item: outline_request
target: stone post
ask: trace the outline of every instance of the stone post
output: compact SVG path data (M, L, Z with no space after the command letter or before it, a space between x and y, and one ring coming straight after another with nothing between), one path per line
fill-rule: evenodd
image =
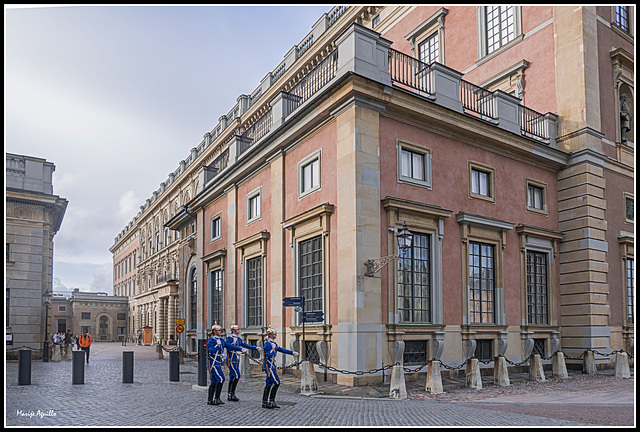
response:
M433 360L428 363L427 378L425 390L432 394L439 394L444 392L443 387L440 369L440 361L436 360Z
M616 352L614 360L615 362L614 376L622 378L631 378L630 372L628 356L627 352Z
M158 359L163 359L164 357L162 345L161 341L156 344L156 351Z
M251 376L250 363L249 355L247 354L242 353L239 357L240 380L241 381L245 381Z
M390 387L389 398L394 399L407 399L406 383L405 382L403 364L397 364L393 366L392 370Z
M546 380L544 373L541 357L539 354L534 354L529 357L529 381L537 381L541 382Z
M501 386L509 386L510 382L506 360L506 358L502 354L494 358L494 385Z
M454 111L462 113L463 109L462 102L460 96L460 84L463 74L439 63L433 63L430 67L429 73L432 77L433 81L433 92L436 98L436 103L441 106L448 108Z
M479 362L477 358L470 358L467 364L466 369L466 387L474 389L482 389L482 383L479 365Z
M51 358L51 361L54 362L61 361L61 346L59 345L54 345L53 348L53 354Z
M356 23L352 23L341 35L337 37L335 41L338 51L338 69L335 77L341 76L349 72L353 72L357 74L389 86L391 86L391 76L389 72L388 61L388 51L392 41L383 38L376 32Z
M68 344L69 345L66 345L65 357L63 358L66 360L72 360L73 356L72 357L72 352L73 350L72 345Z
M594 352L590 350L586 350L584 353L583 360L583 373L588 374L596 374L597 372L595 360L595 356Z
M568 378L568 374L566 366L565 358L564 353L560 351L556 351L553 356L552 371L552 375L557 378L564 379Z
M302 362L301 367L301 394L306 395L317 394L318 388L316 376L313 364L307 360Z

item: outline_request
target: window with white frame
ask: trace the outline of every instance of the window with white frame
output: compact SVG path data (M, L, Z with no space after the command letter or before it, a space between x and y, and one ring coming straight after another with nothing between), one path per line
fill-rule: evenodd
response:
M478 53L479 59L489 55L500 51L504 48L512 45L523 39L522 30L521 6L477 6L478 36Z
M477 198L489 200L495 202L495 171L493 168L474 162L469 161L469 196L472 198Z
M527 203L526 207L528 211L531 211L546 214L547 210L547 203L546 194L547 188L545 183L544 183L529 179L526 179L526 185Z
M419 60L425 63L430 63L435 62L439 60L439 43L438 32L436 31L426 39L418 45Z
M318 150L301 161L298 165L299 191L299 198L306 195L321 188L321 150Z
M431 188L431 154L429 150L416 145L412 145L406 142L398 141L398 182L405 183L410 183L424 187Z
M261 188L258 188L247 195L247 223L260 219L261 215Z
M487 47L487 54L491 53L515 38L515 25L514 6L485 6L485 10Z
M210 229L211 233L210 237L210 241L213 242L213 241L221 238L221 216L219 215L211 219L210 224Z
M471 323L495 323L495 276L494 245L473 241L469 241L469 314Z

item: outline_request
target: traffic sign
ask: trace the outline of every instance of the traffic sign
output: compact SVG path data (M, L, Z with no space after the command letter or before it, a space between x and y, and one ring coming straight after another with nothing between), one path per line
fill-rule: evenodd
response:
M294 306L292 307L298 306L303 307L304 305L304 297L286 297L288 298L283 298L283 306L288 307Z
M184 330L184 326L180 324L176 326L176 330L178 333L182 333Z
M312 312L303 312L303 322L320 322L324 320L324 313L320 311L314 311Z
M185 319L183 318L177 318L175 323L177 325L184 325L185 323Z

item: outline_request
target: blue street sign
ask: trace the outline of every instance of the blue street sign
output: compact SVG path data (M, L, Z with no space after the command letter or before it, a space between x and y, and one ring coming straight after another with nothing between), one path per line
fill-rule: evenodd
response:
M283 298L283 306L288 307L294 306L292 307L298 306L303 307L304 305L304 297L289 297L287 298Z
M324 313L319 311L315 311L313 312L303 312L303 322L320 322L324 320Z

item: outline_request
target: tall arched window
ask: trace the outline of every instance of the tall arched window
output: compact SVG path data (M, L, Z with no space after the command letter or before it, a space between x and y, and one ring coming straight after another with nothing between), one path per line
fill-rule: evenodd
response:
M197 313L197 269L195 266L191 271L189 280L190 282L190 329L196 329Z

